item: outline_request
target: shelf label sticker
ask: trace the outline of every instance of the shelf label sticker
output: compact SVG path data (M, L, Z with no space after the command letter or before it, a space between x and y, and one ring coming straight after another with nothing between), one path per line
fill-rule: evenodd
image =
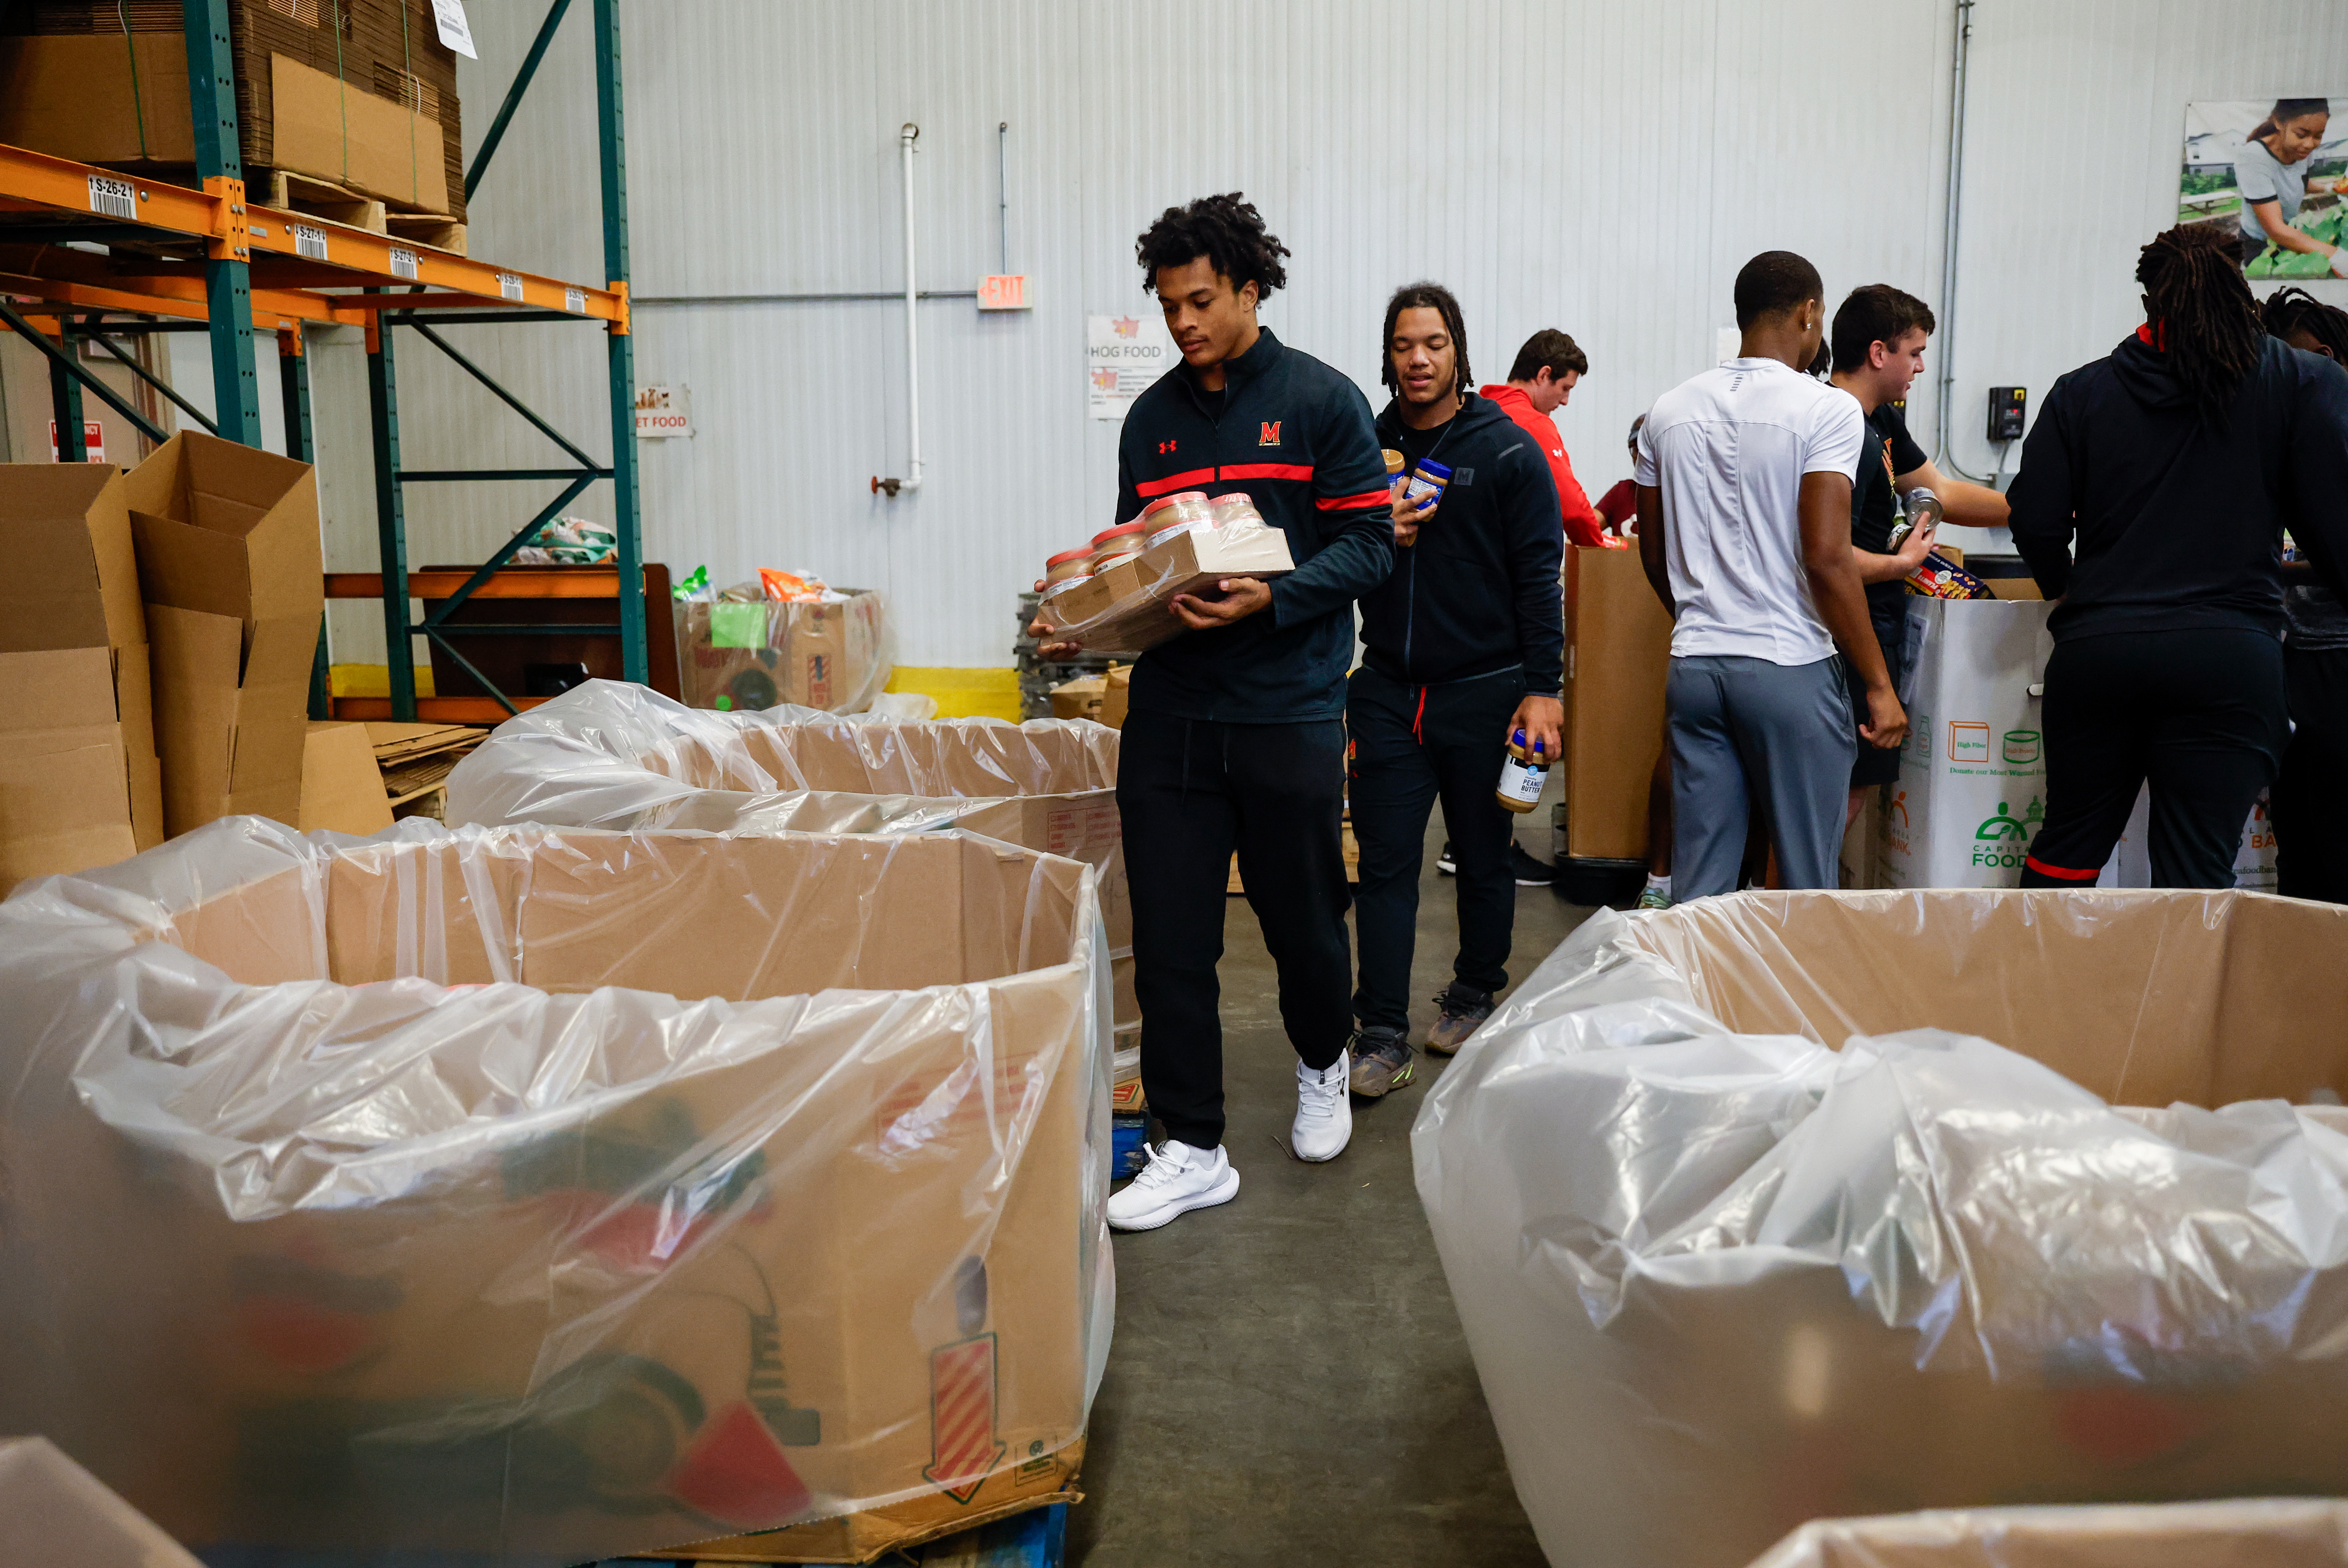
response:
M570 313L582 315L585 313L585 295L582 288L566 285L564 293L564 309Z
M394 244L389 251L389 271L395 276L413 281L418 278L418 259L415 251Z
M469 58L479 59L462 0L432 0L436 28L440 42L450 49Z
M522 281L519 275L507 273L500 273L496 275L501 298L513 302L520 302L524 297Z
M293 225L293 233L297 255L313 260L324 261L330 259L326 232L320 227L298 222Z
M134 221L138 216L135 188L130 182L92 173L88 180L89 206L91 211Z

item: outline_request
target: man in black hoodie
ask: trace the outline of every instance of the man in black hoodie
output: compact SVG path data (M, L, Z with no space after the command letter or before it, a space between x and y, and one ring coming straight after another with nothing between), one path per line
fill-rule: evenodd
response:
M1551 762L1560 755L1561 649L1560 500L1544 451L1497 404L1464 390L1472 384L1458 302L1442 286L1417 283L1395 293L1385 315L1382 380L1396 395L1376 424L1380 442L1406 459L1395 493L1395 570L1362 596L1364 662L1348 681L1349 797L1361 861L1355 920L1360 946L1352 1089L1372 1099L1410 1081L1415 1072L1406 1030L1420 867L1429 810L1439 797L1456 864L1460 945L1427 1048L1448 1055L1491 1013L1511 945L1517 886L1509 860L1513 818L1494 793L1512 735ZM1408 500L1411 476L1448 470L1440 496Z
M2177 228L2144 247L2137 272L2148 320L2109 356L2061 377L2042 403L2010 491L2012 536L2053 609L2044 707L2048 795L2045 820L2025 860L2023 886L2092 886L2117 841L2141 787L2151 786L2149 852L2154 886L2229 888L2243 828L2259 791L2272 782L2286 739L2280 545L2286 523L2336 593L2348 547L2348 376L2331 361L2267 336L2227 239L2206 229Z

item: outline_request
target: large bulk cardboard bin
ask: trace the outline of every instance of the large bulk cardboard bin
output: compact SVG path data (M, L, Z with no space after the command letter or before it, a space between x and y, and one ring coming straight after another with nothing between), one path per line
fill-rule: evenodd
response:
M1115 789L1118 734L1091 721L973 719L863 722L794 707L728 714L691 709L639 686L591 681L500 725L449 777L447 820L460 825L536 823L620 829L674 827L718 830L921 833L952 826L1088 863L1097 872L1112 967L1120 1073L1137 1076L1139 1015L1132 986L1131 922Z
M437 36L432 0L227 0L241 156L252 201L268 201L263 170L284 170L427 212L464 216L460 119L453 51ZM13 36L0 36L0 140L84 162L166 172L195 161L183 16L180 5L147 0L19 0L0 20Z
M1413 1131L1417 1182L1519 1496L1551 1560L1644 1568L1737 1568L1807 1519L1927 1509L2348 1492L2348 1035L2332 1022L2348 1014L2348 910L2248 892L1965 891L1738 894L1631 916L1601 911L1557 950L1476 1036L1426 1098Z
M152 653L158 748L162 761L165 827L174 836L224 815L256 812L291 824L299 820L310 675L324 607L322 558L314 477L309 465L194 431L173 437L128 475L128 500Z
M0 1430L37 1430L170 1532L209 1558L564 1564L765 1530L772 1554L869 1554L1066 1491L1110 1334L1107 978L1094 874L1083 864L956 832L905 838L446 829L413 819L371 840L320 841L256 817L219 821L117 867L36 884L0 905L0 1046L12 1088L0 1120Z
M2348 1503L2330 1500L2290 1499L2165 1504L1995 1509L1818 1521L1806 1526L1752 1564L1752 1568L2348 1568Z
M160 772L153 736L148 638L135 565L125 482L120 470L102 464L0 464L0 548L10 567L0 585L0 894L24 878L111 863L160 842L164 835Z

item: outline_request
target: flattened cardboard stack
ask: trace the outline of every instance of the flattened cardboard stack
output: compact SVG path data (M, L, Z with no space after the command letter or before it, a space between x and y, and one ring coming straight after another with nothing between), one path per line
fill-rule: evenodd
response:
M316 178L426 212L464 217L460 125L453 52L438 40L429 0L228 0L241 151L252 200L266 201L261 173L271 169ZM192 163L194 158L183 18L180 5L146 0L32 0L10 12L7 25L20 36L0 37L0 140L84 162L152 170Z
M15 1064L0 1124L9 1154L8 1270L0 1272L0 1429L37 1429L179 1539L212 1556L574 1563L757 1530L765 1556L871 1554L1065 1491L1106 1353L1113 1267L1103 1219L1109 1123L1098 903L1088 868L959 832L900 837L448 830L418 821L333 850L270 822L218 822L88 882L64 879L0 907L0 1058Z
M174 436L128 477L128 499L152 653L158 748L164 767L164 828L174 836L224 815L252 813L291 823L300 820L309 679L323 609L323 568L314 473L305 464L199 433Z
M160 842L164 835L163 793L152 726L147 622L139 600L126 482L118 469L97 464L0 464L0 547L9 565L0 583L0 895L24 878L111 863Z

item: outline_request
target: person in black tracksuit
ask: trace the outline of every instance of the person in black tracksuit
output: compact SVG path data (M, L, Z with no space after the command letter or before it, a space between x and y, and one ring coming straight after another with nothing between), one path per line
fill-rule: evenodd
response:
M2319 580L2310 561L2284 562L2285 670L2291 735L2271 792L2271 818L2277 840L2277 892L2291 897L2348 904L2348 815L2338 809L2348 782L2348 606ZM2268 333L2291 346L2348 366L2348 312L2319 301L2301 288L2286 287L2265 300L2260 312Z
M2044 705L2048 814L2024 861L2024 886L2091 886L2115 847L2142 784L2151 784L2150 861L2154 886L2231 887L2241 832L2259 791L2273 782L2286 738L2280 542L2286 521L2336 593L2348 555L2348 373L2268 335L2224 235L2173 228L2145 247L2137 276L2144 285L2147 324L2112 354L2059 379L2041 407L2009 493L2013 538L2054 610Z
M1474 394L1458 304L1447 289L1422 283L1396 292L1386 311L1384 377L1396 394L1376 425L1381 445L1405 454L1406 476L1430 461L1451 471L1440 500L1423 511L1398 493L1394 573L1362 598L1364 660L1348 683L1349 796L1361 866L1354 920L1360 944L1353 1091L1373 1099L1410 1081L1414 1071L1406 1030L1423 846L1430 808L1440 798L1456 870L1460 947L1426 1046L1447 1055L1488 1016L1506 978L1516 903L1512 820L1494 794L1512 732L1521 728L1550 761L1558 758L1562 648L1559 497L1545 452L1498 404Z
M1282 531L1296 569L1269 581L1226 579L1220 593L1174 602L1189 630L1144 653L1132 670L1117 786L1132 911L1144 1094L1168 1137L1133 1183L1111 1197L1108 1220L1120 1230L1149 1229L1236 1195L1238 1180L1226 1157L1218 978L1229 867L1233 854L1277 969L1281 1016L1300 1060L1298 1112L1290 1140L1300 1159L1330 1160L1350 1138L1347 884L1342 852L1344 680L1353 645L1352 602L1383 580L1392 566L1390 499L1366 399L1348 379L1256 325L1254 301L1284 282L1281 245L1236 193L1168 210L1137 247L1185 362L1136 398L1122 424L1117 519L1133 519L1151 499L1190 490L1248 493L1266 522Z

